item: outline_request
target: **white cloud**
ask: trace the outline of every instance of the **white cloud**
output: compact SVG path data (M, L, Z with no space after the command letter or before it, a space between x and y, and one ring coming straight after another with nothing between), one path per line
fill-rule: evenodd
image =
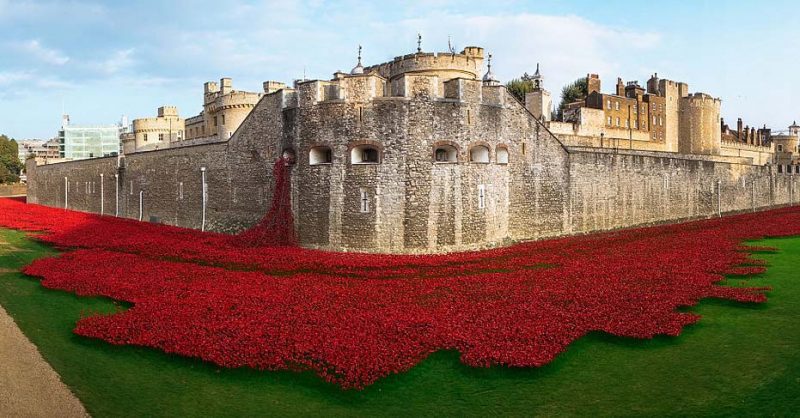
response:
M523 13L516 15L476 16L442 14L401 21L389 25L377 22L371 25L374 33L383 34L380 43L390 43L393 35L423 32L423 49L427 51L444 51L449 34L459 49L469 45L481 46L493 55L493 71L504 81L518 76L525 72L531 73L535 70L537 63L541 64L549 89L557 95L563 85L589 72L601 74L605 80L615 80L617 73L629 68L639 53L656 50L662 38L658 33L639 32L602 25L577 16L554 16ZM396 53L406 53L409 48Z
M0 87L7 86L19 81L23 81L30 80L32 77L29 72L21 71L9 71L5 72L0 72Z
M13 47L18 50L30 55L43 62L49 64L61 66L69 62L70 58L61 51L43 46L39 40L28 40L25 41L13 43Z
M91 70L106 75L114 75L132 66L135 62L133 56L135 50L132 48L120 50L114 51L111 55L106 58L88 62L85 66Z

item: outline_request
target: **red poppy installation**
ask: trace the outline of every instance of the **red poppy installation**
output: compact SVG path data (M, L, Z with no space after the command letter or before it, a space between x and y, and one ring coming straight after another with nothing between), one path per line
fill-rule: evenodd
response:
M24 272L41 278L44 286L88 296L103 296L132 303L132 308L116 314L88 316L78 321L74 333L115 343L152 347L171 353L199 358L224 367L249 367L265 370L313 370L325 379L346 388L362 388L389 374L406 371L437 350L458 350L465 364L478 367L497 365L525 367L546 365L578 338L595 331L633 338L650 338L656 335L678 336L684 327L699 320L699 315L677 310L709 297L752 303L765 302L765 288L733 288L719 285L725 274L753 275L763 271L763 264L751 259L741 241L771 236L800 235L800 208L788 208L687 223L525 243L486 251L424 256L349 254L316 251L290 246L262 246L278 242L262 235L243 247L236 237L33 205L0 198L0 226L37 232L35 237L68 251L57 257L36 260Z
M294 229L292 211L291 213L290 163L284 158L276 160L273 169L273 176L276 185L271 206L264 218L254 227L240 234L238 242L247 246L277 246L296 245L297 241Z

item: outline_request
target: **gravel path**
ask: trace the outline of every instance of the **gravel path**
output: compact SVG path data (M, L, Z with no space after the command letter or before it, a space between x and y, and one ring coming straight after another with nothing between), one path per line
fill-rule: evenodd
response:
M42 357L35 346L27 339L4 309L0 305L0 417L14 418L19 417L87 417L88 415L81 403L60 379L58 375Z

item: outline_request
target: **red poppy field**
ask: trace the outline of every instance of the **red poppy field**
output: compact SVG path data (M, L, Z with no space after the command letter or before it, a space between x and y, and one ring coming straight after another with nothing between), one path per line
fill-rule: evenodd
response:
M69 251L57 257L37 260L24 271L42 278L43 286L83 295L104 296L134 304L129 310L111 315L88 316L79 320L74 333L112 343L152 347L170 353L199 358L229 368L246 367L267 370L313 370L325 379L346 388L362 388L389 374L407 371L436 350L457 350L465 364L477 367L497 366L530 367L549 363L573 341L595 331L631 338L650 338L658 334L677 336L685 326L700 321L699 315L678 311L708 297L756 303L766 300L763 288L733 288L716 285L727 274L753 274L764 270L741 246L743 240L800 234L800 208L788 208L689 223L527 243L488 251L429 256L398 256L330 253L291 247L242 246L241 238L27 204L16 200L0 199L0 226L33 232L38 239Z

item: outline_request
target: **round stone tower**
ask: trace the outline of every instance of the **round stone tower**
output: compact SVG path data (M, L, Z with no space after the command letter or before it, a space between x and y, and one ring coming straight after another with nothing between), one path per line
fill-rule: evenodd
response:
M694 93L680 99L679 122L679 152L689 154L719 155L721 146L720 115L720 109L721 101L705 93Z

